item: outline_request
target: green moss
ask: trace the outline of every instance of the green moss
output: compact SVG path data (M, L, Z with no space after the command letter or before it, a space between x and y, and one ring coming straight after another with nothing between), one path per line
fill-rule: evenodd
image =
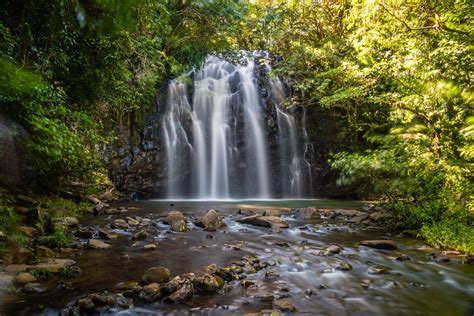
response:
M49 247L53 248L70 247L72 244L74 240L72 236L68 233L65 231L61 229L57 230L52 234L47 236L42 237L41 241Z

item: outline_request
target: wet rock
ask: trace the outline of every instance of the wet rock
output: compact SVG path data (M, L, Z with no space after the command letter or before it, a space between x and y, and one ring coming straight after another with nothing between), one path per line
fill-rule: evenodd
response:
M117 234L111 230L106 228L104 228L99 230L99 236L106 239L110 240L115 239L117 239L119 235Z
M52 224L54 229L56 230L60 229L67 230L78 225L79 223L78 219L75 217L63 217L59 218L56 218L52 219Z
M223 267L225 268L220 268L215 274L222 278L224 280L229 282L235 280L239 278L239 276L233 270L228 267Z
M386 239L388 240L365 240L360 242L360 246L364 246L377 249L388 250L394 250L398 248L395 242L395 241Z
M219 269L217 265L215 264L211 264L209 265L205 268L205 271L210 274L215 274Z
M355 216L348 220L349 223L357 224L361 224L364 221L369 218L369 214L363 213L365 214L361 215Z
M140 221L131 217L127 217L126 219L128 224L131 226L138 226L140 223Z
M255 286L255 282L253 281L248 280L244 280L242 281L241 282L241 286L245 288L247 288Z
M348 271L352 270L352 266L348 263L342 260L336 260L332 262L331 265L333 269L343 271Z
M27 236L31 238L36 236L40 233L39 232L36 228L28 226L21 226L16 229L20 232L21 232Z
M289 214L290 212L290 210L286 209L271 209L269 210L265 210L263 214L265 216L276 216L280 217L280 216Z
M251 225L271 228L285 228L289 227L288 223L284 220L279 217L273 216L265 216L255 215L251 216L245 217L236 221L245 224L249 224Z
M216 231L218 228L225 227L225 223L223 221L224 216L220 214L219 213L219 212L213 209L207 211L205 215L200 218L195 224L196 224L196 226L204 228L204 230L209 231Z
M80 237L78 238L88 239L92 239L94 234L94 231L90 229L86 228L81 228L75 232L75 236Z
M265 274L265 277L269 279L275 279L280 277L280 275L278 271L274 270L267 270Z
M129 226L127 222L125 220L121 219L117 219L113 221L112 227L116 229L121 229L125 230L129 228Z
M385 222L390 218L390 214L387 212L381 211L377 211L379 212L374 212L370 214L370 220L374 222L380 223L381 222Z
M191 298L193 294L193 286L190 280L184 280L179 289L170 295L167 300L168 300L174 303L179 303L184 302Z
M210 274L205 274L205 275L195 278L194 283L193 283L196 288L201 291L208 292L215 292L217 291L224 286L225 283L223 279L216 275Z
M27 293L41 293L47 290L46 289L46 288L39 283L27 283L23 289L24 292Z
M402 254L401 254L394 259L397 261L410 261L411 259L408 255Z
M293 305L287 300L283 299L278 299L280 300L274 300L272 304L273 308L277 309L283 312L294 312L296 311L296 307Z
M292 208L291 213L294 214L297 219L302 220L320 219L320 215L319 210L313 207L309 207L307 208L301 208L293 209Z
M89 239L88 242L88 247L94 249L101 249L101 250L105 249L109 249L111 246L111 245L104 242L100 240L94 239Z
M266 309L268 310L261 310L260 312L254 313L249 313L243 315L245 316L279 316L282 314L277 310L270 310Z
M5 267L5 271L11 273L15 273L28 271L26 270L31 267L30 265L20 264L10 264Z
M274 298L273 294L269 293L260 293L255 295L254 294L254 298L259 301L273 301L274 299Z
M25 272L20 272L15 278L15 283L24 284L30 283L37 282L37 278L32 275L32 274Z
M391 270L390 268L382 265L373 265L368 269L368 273L371 274L377 274L375 275L382 274L390 274Z
M24 264L28 263L34 259L34 253L29 250L25 248L20 248L14 253L12 262L16 264Z
M157 247L156 244L148 244L143 246L143 250L147 251L151 251L156 250Z
M167 268L160 266L156 266L158 267L153 267L146 270L142 277L142 281L146 284L157 283L164 283L170 280L171 276L170 272Z
M183 232L187 230L186 218L184 216L181 212L177 211L171 211L166 218L162 219L164 223L171 226L171 230L179 232Z
M77 263L73 260L67 259L49 259L45 262L34 266L29 266L27 269L28 272L36 271L40 271L47 272L54 274L57 273L61 273L65 268L70 267L76 264Z
M341 249L342 248L336 245L330 245L321 251L320 254L326 256L332 255L340 253Z
M92 294L89 296L96 307L111 306L115 305L116 301L114 296L106 292L104 293L96 293Z
M36 257L41 258L52 258L56 256L55 252L53 251L49 248L45 246L39 246L36 250Z
M177 277L175 277L163 285L161 290L163 294L169 295L169 294L173 293L179 289L180 285L181 278Z
M145 240L148 236L148 232L147 234L146 230L142 230L138 231L138 232L134 234L133 239L136 240L140 241L141 240Z
M152 302L156 301L162 297L161 288L159 284L157 283L152 283L143 287L139 295L141 299L142 299L148 302Z

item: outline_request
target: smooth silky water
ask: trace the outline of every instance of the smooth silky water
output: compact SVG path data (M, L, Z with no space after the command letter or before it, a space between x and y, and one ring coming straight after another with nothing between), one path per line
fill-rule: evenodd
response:
M70 255L82 269L82 275L76 279L66 281L46 294L31 294L25 297L19 292L15 295L3 298L3 310L9 313L26 315L42 312L53 315L58 313L68 303L86 294L106 290L113 292L121 283L132 280L139 280L146 269L158 265L168 267L174 275L190 272L200 273L211 262L223 267L247 254L257 255L261 260L273 260L278 263L273 269L281 275L274 279L267 279L264 270L247 278L256 282L258 290L244 289L238 282L227 292L197 297L184 304L174 305L158 303L120 312L119 315L186 314L192 307L196 313L221 315L254 312L271 308L271 301L261 301L253 296L269 294L275 295L290 294L288 299L297 307L299 312L314 315L471 315L474 311L474 266L466 264L440 263L428 260L428 254L433 250L425 247L420 240L395 237L396 233L382 230L364 230L360 227L354 227L315 220L303 222L285 216L291 227L274 234L269 229L240 224L235 221L239 209L307 207L358 208L361 202L322 200L283 200L257 201L242 200L238 201L145 201L119 205L140 208L120 215L88 217L82 221L93 226L105 225L114 219L129 216L138 216L154 218L164 215L171 210L179 210L188 216L199 216L212 207L226 213L227 228L216 232L207 232L190 224L190 231L184 233L170 232L168 226L159 224L156 228L155 242L159 245L157 251L145 252L131 238L131 234L124 233L116 240L110 241L112 248L108 250L80 250ZM356 246L360 240L380 238L386 236L396 240L401 248L395 251L384 251ZM327 257L314 255L307 252L313 247L322 247L333 244L342 245L343 251L339 254ZM368 275L369 262L386 265L401 275ZM351 271L329 271L331 261L341 259L353 265ZM412 260L403 263L393 260L398 253L408 254Z

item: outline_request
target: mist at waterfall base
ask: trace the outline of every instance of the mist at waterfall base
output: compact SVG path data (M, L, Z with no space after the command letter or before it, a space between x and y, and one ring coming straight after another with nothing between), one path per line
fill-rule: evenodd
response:
M162 118L162 127L167 167L167 187L161 198L172 200L186 199L209 200L253 199L257 200L276 199L299 199L312 197L312 148L305 131L305 116L304 109L294 109L290 111L284 107L285 100L288 100L290 89L279 77L270 77L271 60L267 52L254 52L251 56L242 57L239 63L234 64L215 56L208 56L201 70L191 73L192 85L176 79L169 82L166 110Z

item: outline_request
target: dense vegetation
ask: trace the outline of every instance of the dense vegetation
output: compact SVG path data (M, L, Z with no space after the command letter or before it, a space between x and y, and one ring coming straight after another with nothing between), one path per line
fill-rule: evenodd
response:
M157 85L167 77L175 76L201 62L206 53L236 49L265 49L283 58L274 74L283 76L292 82L295 92L291 103L321 109L322 120L338 120L340 129L333 131L335 143L326 154L342 185L352 185L361 197L376 194L384 198L393 215L392 224L399 228L417 228L432 245L451 247L474 253L472 164L474 157L474 132L472 72L473 8L469 0L413 1L409 2L356 0L252 1L211 0L171 1L95 0L13 1L5 0L0 10L0 112L21 123L31 134L29 153L36 174L27 181L36 192L62 194L85 188L88 193L108 183L105 169L100 158L103 147L123 130L131 130L152 104Z

